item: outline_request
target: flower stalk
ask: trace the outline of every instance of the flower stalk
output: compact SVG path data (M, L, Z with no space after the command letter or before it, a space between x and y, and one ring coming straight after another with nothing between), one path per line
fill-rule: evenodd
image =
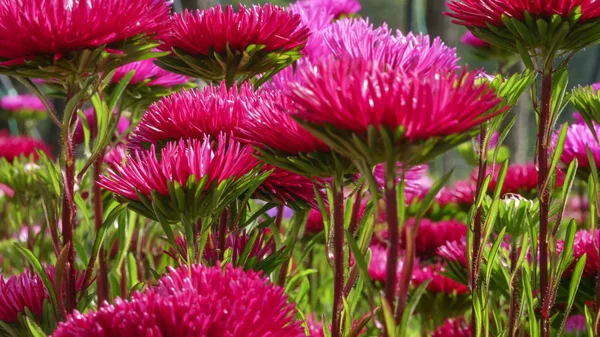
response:
M102 191L100 186L95 183L99 181L102 170L104 155L102 153L96 160L94 164L94 172L93 170L94 177L93 194L95 227L97 234L100 230L103 223L103 212ZM108 267L106 259L106 255L103 250L101 250L98 257L99 267L96 283L97 283L97 299L100 304L108 300Z
M341 177L334 177L332 182L333 206L333 229L334 251L334 295L333 308L332 331L332 337L340 337L341 325L341 320L342 300L344 288L344 201L343 186Z

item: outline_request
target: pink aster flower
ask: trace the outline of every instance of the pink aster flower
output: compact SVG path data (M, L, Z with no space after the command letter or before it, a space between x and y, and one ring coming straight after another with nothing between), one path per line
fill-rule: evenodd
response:
M303 54L311 59L315 59L324 55L330 54L330 50L324 42L322 36L325 29L331 25L335 17L334 13L330 9L317 4L313 1L311 1L308 6L300 3L293 3L288 6L288 11L299 15L303 24L310 30L310 35L305 46L302 51ZM292 67L288 67L283 71L287 70Z
M309 235L314 234L321 232L324 228L324 223L322 214L320 210L316 209L311 209L309 212L305 230L305 233Z
M536 194L538 182L538 171L536 165L533 163L529 163L525 164L513 164L509 165L504 183L502 186L501 194L517 194L525 196L531 196ZM488 192L492 194L496 187L500 168L496 166L493 170L492 178L488 186ZM564 172L557 170L556 186L561 186L564 181ZM475 177L475 172L472 176Z
M43 102L37 96L33 95L25 95L15 95L3 96L0 100L0 108L5 111L14 113L17 112L42 113L46 113L47 110Z
M496 26L504 26L502 20L502 16L523 20L526 10L532 17L550 18L556 14L564 18L570 16L579 6L581 9L581 17L578 21L583 22L600 17L600 4L598 1L580 0L512 0L510 2L502 0L452 0L447 5L452 12L447 15L454 18L456 23L469 27L482 27L486 28L488 24Z
M28 157L33 156L34 161L38 159L37 149L39 150L50 156L51 156L51 150L49 146L40 140L28 137L20 136L13 136L5 135L0 132L0 158L4 158L11 163L16 158L23 156Z
M194 265L189 272L187 267L175 269L160 279L158 286L143 293L135 293L130 300L116 299L113 305L104 304L98 311L85 314L76 312L67 318L66 322L60 323L52 337L139 337L152 335L157 336L198 337L220 336L229 337L242 335L248 337L304 337L304 331L300 323L294 317L296 310L293 304L289 304L284 290L269 283L267 279L258 273L233 268L229 265L225 268Z
M159 0L91 0L83 1L61 0L50 1L28 0L2 2L0 6L0 50L0 59L5 59L13 63L38 56L47 55L59 58L64 54L74 51L108 45L126 40L139 35L154 35L165 29L169 18L169 7L167 2Z
M273 201L286 204L304 203L314 208L318 207L316 202L313 181L301 175L270 165L265 165L263 171L274 170L269 176L258 188L256 192L259 197L269 201Z
M444 322L443 325L438 328L432 333L431 337L471 337L472 335L469 325L464 319L460 318L452 318L454 319L449 319Z
M368 272L371 278L376 281L385 282L387 273L387 258L388 256L386 248L380 245L371 245L371 259L368 268ZM402 263L403 259L399 258L396 271L397 275L400 275L402 268Z
M490 113L501 101L488 84L476 84L476 74L464 72L452 72L446 76L426 76L416 73L406 73L390 69L386 71L381 63L360 59L345 58L340 60L328 58L312 67L299 68L296 74L299 80L290 82L288 96L298 104L296 115L304 121L318 125L327 124L340 130L362 135L366 134L369 126L381 127L386 126L393 130L403 128L404 138L413 141L428 139L434 137L465 133L477 125L491 118L505 109L500 109L494 113Z
M436 202L441 206L451 205L455 205L464 208L469 208L475 201L476 189L476 185L474 181L470 180L463 180L455 183L452 187L448 188L446 187L442 188L436 197Z
M172 87L185 84L189 81L189 77L184 76L173 73L156 66L153 59L149 59L128 64L117 68L115 73L111 79L111 83L117 83L131 71L136 71L129 84L132 85L138 84L147 81L146 86L151 86Z
M174 14L174 23L171 30L165 32L161 37L163 44L162 48L166 50L177 48L193 55L202 55L209 56L213 52L220 54L226 52L228 47L232 50L241 51L252 45L262 45L267 52L279 50L287 51L304 45L309 35L309 30L301 24L301 20L298 15L291 13L280 7L269 4L263 6L255 5L248 7L240 4L238 12L234 12L234 8L228 4L224 10L220 5L201 11L178 13Z
M359 12L361 8L361 3L357 0L301 0L296 3L296 5L304 7L314 11L315 10L324 9L332 13L334 18L338 18L342 16L346 16L353 15Z
M420 268L416 268L413 272L412 281L413 285L417 287L426 281L431 280L427 287L427 291L433 293L453 294L460 295L466 294L470 291L466 286L443 275L442 274L445 270L443 266L439 264L425 266Z
M597 275L599 266L599 259L597 245L600 245L599 236L599 232L597 229L593 234L588 230L581 230L576 233L573 248L573 255L576 263L584 254L587 254L586 262L583 273L583 278L593 278Z
M385 25L375 28L368 20L360 19L342 19L334 23L322 33L323 42L328 46L334 56L341 58L366 59L384 63L398 70L415 72L421 75L429 73L444 73L456 69L458 60L455 49L449 48L438 37L432 41L428 36L408 34L405 36L399 31L394 32Z
M257 103L259 98L254 92L251 84L247 83L227 89L226 84L222 83L218 86L211 85L202 91L198 89L185 90L168 96L151 105L130 137L128 146L132 149L139 150L147 148L153 143L159 149L162 142L187 138L196 138L201 139L208 135L212 137L218 137L220 133L232 134L243 118Z
M109 151L106 154L104 158L104 162L112 168L116 168L123 165L126 159L127 155L127 147L123 144L118 144Z
M490 46L490 43L480 39L473 34L472 32L468 31L461 37L461 42L465 45L470 46L476 48L486 48Z
M208 136L203 140L183 140L167 144L158 158L153 144L150 151L128 154L126 164L113 169L108 168L109 176L101 178L99 184L106 189L131 200L139 200L136 191L147 197L154 191L163 196L171 195L167 184L176 182L186 187L190 177L194 175L196 183L207 176L207 186L213 182L219 183L228 179L238 179L247 174L259 165L258 161L252 154L252 148L248 146L243 146L234 141L227 141L226 136L220 136L215 147Z
M467 266L467 252L466 254L467 247L466 242L466 238L463 239L446 243L438 248L437 255L449 262L454 262L459 264L466 268Z
M575 159L577 159L579 167L590 167L590 165L587 154L587 148L589 147L596 165L600 165L600 147L591 131L585 123L577 123L568 126L564 148L560 158L562 162L568 165ZM592 124L596 133L600 135L600 126L594 123ZM552 139L553 147L555 147L558 139L558 134L555 134Z
M565 327L565 333L569 335L573 335L576 337L580 336L584 336L587 330L587 323L585 315L577 314L571 314L567 320Z
M98 131L96 116L96 112L94 108L89 108L83 111L86 118L87 123L90 133L90 138L92 139L96 138ZM75 128L73 135L73 140L76 144L84 142L84 127L78 116L76 123ZM119 119L116 129L116 134L123 134L128 130L131 123L129 119L122 115ZM118 112L116 109L113 113L115 119L116 119Z
M417 256L422 257L431 257L435 255L439 247L440 247L449 242L459 241L467 235L467 226L462 222L455 220L436 222L431 221L427 219L422 219L419 225L415 239ZM400 247L404 248L406 243L405 240L406 231L402 231ZM415 219L409 219L403 227L410 226L414 226Z

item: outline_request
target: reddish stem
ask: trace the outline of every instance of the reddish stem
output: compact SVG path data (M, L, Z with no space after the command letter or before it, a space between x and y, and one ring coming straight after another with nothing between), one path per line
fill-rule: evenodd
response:
M405 230L406 238L406 249L402 267L401 276L399 282L399 295L395 319L397 324L399 324L405 311L407 297L414 266L415 255L416 253L415 231L413 226L406 226Z
M516 271L516 266L518 259L518 250L516 245L512 245L510 254L511 264L511 274L515 275L513 278L511 285L512 290L511 295L510 301L509 322L509 326L508 337L513 337L517 336L518 327L517 322L517 314L519 310L519 295L518 286L521 274L520 271Z
M332 184L333 196L333 229L334 251L334 265L335 269L334 284L333 320L332 321L332 337L339 337L341 330L341 322L340 317L342 306L342 300L344 288L344 203L344 198L342 186L339 179L334 179Z
M66 309L69 314L76 308L76 292L75 259L73 240L74 225L75 219L75 206L73 201L75 180L75 160L74 147L70 138L70 128L67 124L67 136L64 140L65 161L64 176L64 186L62 212L62 224L63 246L69 246L67 261L65 282L66 298Z
M93 189L94 211L95 228L97 233L98 233L103 223L103 212L102 189L97 183L102 172L102 167L104 156L105 155L101 154L100 155L94 164L94 182ZM99 265L99 269L96 282L97 284L97 295L99 304L103 303L108 300L108 268L106 259L106 255L103 249L101 249L98 257Z

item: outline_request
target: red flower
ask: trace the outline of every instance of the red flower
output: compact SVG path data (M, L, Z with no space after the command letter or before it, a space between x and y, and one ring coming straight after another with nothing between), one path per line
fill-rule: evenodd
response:
M219 267L207 267L195 264L189 272L187 267L172 270L159 281L159 285L143 293L135 293L129 301L117 299L113 305L105 305L96 312L85 314L77 312L67 318L66 322L60 323L52 337L135 337L158 336L203 337L215 336L232 337L236 336L255 337L271 336L276 337L304 337L304 331L300 323L294 319L296 310L293 304L289 304L283 289L274 286L258 273L233 268L229 265L223 270Z
M297 116L304 121L319 125L328 124L340 130L362 135L366 134L369 126L386 126L394 130L402 127L403 137L411 141L427 139L438 136L447 136L465 132L496 115L488 113L502 101L487 84L478 84L475 73L452 72L448 75L424 76L418 73L407 73L391 69L386 70L383 64L369 60L345 58L338 60L327 58L314 66L297 68L297 80L290 83L288 96L298 104Z
M161 152L159 161L153 144L150 151L144 152L136 152L127 156L127 162L121 166L113 169L109 168L109 177L101 177L99 185L130 200L139 200L137 192L150 198L153 191L163 196L170 196L168 184L177 182L185 188L188 184L188 180L193 176L197 182L207 176L207 188L213 181L219 183L228 179L238 179L247 174L259 165L258 161L252 154L252 148L233 141L228 142L225 136L220 136L215 147L208 136L203 140L181 140L175 143L169 143Z
M316 234L320 232L324 229L324 223L322 214L320 210L316 209L311 209L309 212L305 230L305 233L310 235L311 234Z
M39 156L35 150L39 150L50 156L51 156L51 150L49 146L42 141L28 137L22 136L10 136L0 132L0 158L4 158L11 163L16 158L23 156L28 157L33 156L34 160L37 160Z
M452 0L447 5L452 12L446 14L454 19L455 23L469 27L477 26L487 28L488 24L495 26L504 26L502 16L524 20L524 13L527 12L532 16L548 19L555 15L558 15L564 18L570 16L579 6L581 9L581 17L578 22L583 22L600 17L600 4L598 1L580 0L475 0Z
M7 95L0 98L0 109L10 112L26 112L41 113L43 114L47 112L45 105L39 97L34 95Z
M302 26L300 17L280 7L269 4L263 6L255 5L249 7L239 4L239 10L236 14L232 6L227 5L224 12L220 5L201 11L178 13L174 15L174 23L172 29L161 36L163 43L162 49L168 50L179 48L190 54L210 56L212 52L225 53L228 49L236 51L245 51L250 45L262 45L267 52L281 50L286 51L305 45L310 32L306 27Z
M427 287L427 291L434 293L455 294L459 295L466 294L470 291L466 286L447 277L442 275L445 270L443 266L439 264L424 266L426 267L417 268L413 271L412 282L415 287L416 287L428 280L431 280Z
M430 337L471 337L472 335L469 325L464 319L460 318L458 319L449 319L444 322L444 324L437 329L433 333Z
M242 119L257 103L258 97L254 92L251 84L245 83L238 88L234 86L228 90L224 83L218 86L211 85L202 91L197 89L187 90L170 95L151 105L148 111L143 115L142 119L129 139L129 148L137 150L148 148L150 144L155 144L157 148L161 148L161 142L186 138L192 138L201 139L208 135L215 138L221 133L232 134Z
M20 0L18 1L5 1L0 4L0 58L8 59L13 63L17 61L42 55L55 55L55 58L72 51L98 47L123 41L141 34L154 35L165 29L169 18L169 7L166 1L158 0L88 0L84 1L62 0L45 1L33 0Z

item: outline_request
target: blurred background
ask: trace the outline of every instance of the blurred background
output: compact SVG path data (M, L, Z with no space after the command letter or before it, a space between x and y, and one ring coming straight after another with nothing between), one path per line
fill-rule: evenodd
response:
M484 60L476 56L472 47L466 46L460 43L461 36L465 33L465 29L451 23L450 19L442 14L446 9L444 0L362 0L362 9L359 14L376 25L385 23L392 28L398 29L404 33L411 31L440 37L447 45L456 47L463 64L468 65L469 69L484 69L491 74L496 73L498 66L497 62ZM511 150L511 161L516 162L525 162L531 160L534 150L534 133L535 116L529 106L528 97L524 97L519 107L512 112L517 116L516 125L509 135L505 143ZM600 49L596 46L578 54L570 63L570 86L587 85L600 81ZM174 10L194 9L210 7L218 3L223 4L235 4L239 2L246 4L271 2L278 5L285 6L291 2L287 0L274 0L270 1L260 0L174 0ZM439 173L446 172L449 168L466 166L456 151L449 153L432 165L435 172ZM12 94L24 91L20 87L5 77L0 77L0 95ZM40 136L44 138L51 144L57 144L58 132L48 123L40 129ZM570 105L563 113L559 123L570 119L573 111ZM521 65L517 64L508 70L510 74L521 70ZM0 129L9 128L6 121L0 121ZM461 178L461 171L469 171L459 169L455 178ZM59 109L61 102L56 102Z

